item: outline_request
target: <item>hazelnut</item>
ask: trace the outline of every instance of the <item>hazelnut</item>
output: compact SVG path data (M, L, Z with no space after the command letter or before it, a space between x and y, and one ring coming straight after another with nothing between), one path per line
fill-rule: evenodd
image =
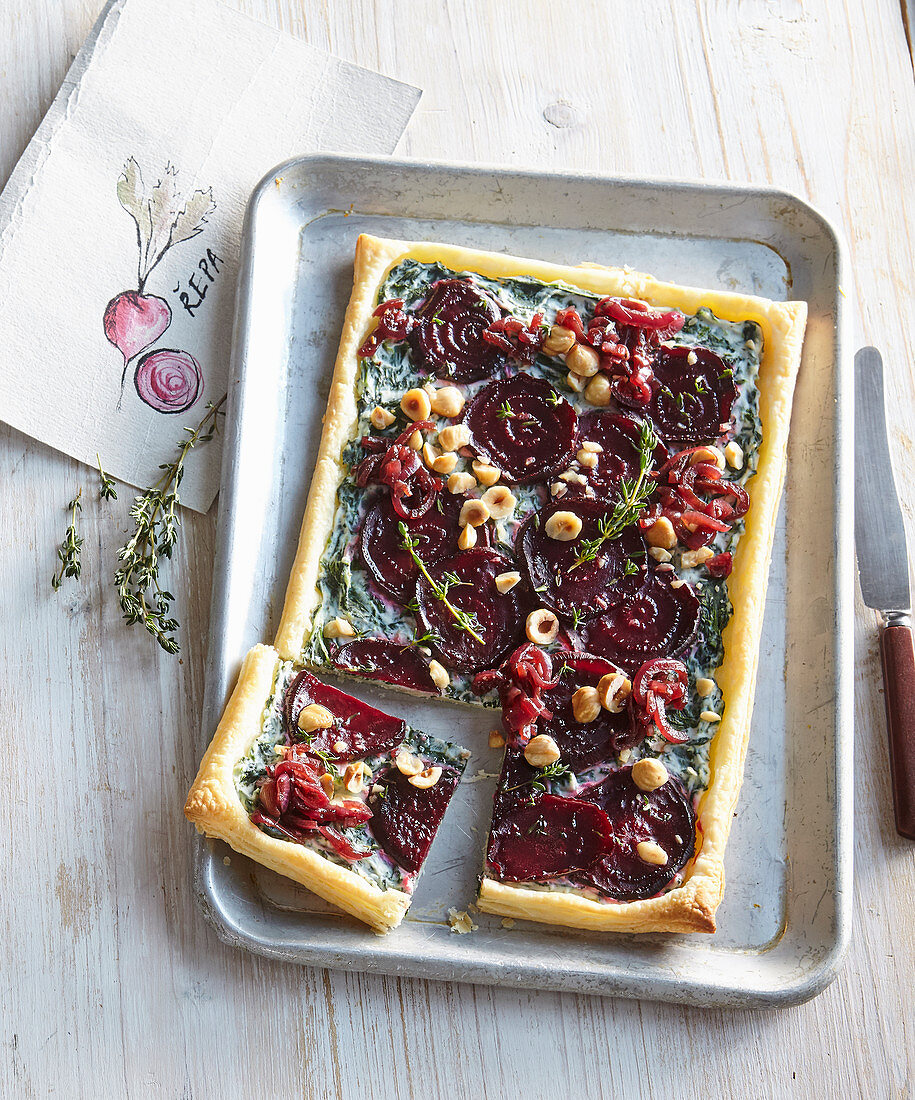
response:
M330 620L324 625L322 633L324 637L329 639L346 638L351 638L355 636L355 630L349 621L338 616Z
M598 443L590 441L583 441L581 444L581 450L598 454L603 452L603 447Z
M335 785L333 777L328 773L326 772L319 777L319 781L326 795L329 799L333 799Z
M670 582L670 589L677 590L683 587L687 583L683 580L678 578Z
M334 724L334 717L328 708L316 703L312 703L302 708L297 717L298 728L304 732L310 733L318 729L331 728Z
M548 537L560 541L570 541L574 539L580 534L582 527L582 521L574 512L561 510L552 514L547 520L545 526L545 531Z
M631 693L632 687L631 681L621 672L604 674L598 683L597 690L600 704L611 713L621 713L624 708L626 700Z
M674 548L677 543L677 538L671 521L666 517L662 516L643 532L649 546L657 546L667 550Z
M424 389L414 388L407 391L403 396L399 406L411 421L427 420L431 412L431 404L429 396Z
M477 484L476 480L471 474L464 472L459 472L451 474L446 484L449 492L455 495L470 492Z
M601 705L597 689L590 686L584 686L577 689L572 696L572 707L575 720L581 723L588 723L594 721L600 713Z
M465 501L462 506L459 518L459 522L462 527L469 525L476 527L484 523L490 516L490 511L488 505L482 500L472 498Z
M600 361L598 353L588 346L575 343L566 354L565 361L570 372L581 377L591 377L597 374Z
M570 350L577 340L573 331L562 326L553 324L542 348L543 353L549 356L554 356L563 354Z
M408 444L413 450L420 451L423 445L423 439L422 434L419 430L415 430L408 440Z
M682 569L694 568L700 565L714 557L714 552L709 547L705 546L693 551L684 551L681 555L680 562Z
M443 451L457 451L460 447L465 446L470 442L470 432L466 425L462 424L450 425L440 430L438 434L438 442Z
M705 677L700 677L696 679L696 690L698 695L703 698L711 695L715 688L715 680Z
M724 450L724 456L727 463L732 469L738 470L742 468L744 464L744 454L742 449L738 443L731 441L726 446Z
M568 386L573 392L580 393L584 390L586 384L586 380L579 376L571 372L567 373L566 381Z
M642 861L649 864L657 866L665 866L668 862L668 857L666 852L655 841L642 841L636 845L637 854Z
M490 731L488 739L488 744L491 749L496 749L504 747L505 743L505 739L503 734L500 730L494 729Z
M723 470L725 465L725 456L719 448L710 445L696 448L692 453L689 460L690 465L695 465L700 462L715 465L718 469Z
M436 459L441 456L441 451L431 443L425 442L422 448L422 457L427 467L434 470L434 464Z
M497 575L495 578L495 585L499 594L504 594L509 591L519 583L521 579L520 573L516 571L508 571Z
M539 608L528 615L526 621L526 635L531 642L543 645L551 643L557 638L559 630L559 620L552 612L545 608Z
M450 678L449 674L443 665L434 659L429 662L428 670L431 678L436 687L440 690L447 688L450 683Z
M524 750L524 757L528 764L536 768L542 768L556 762L560 757L560 751L554 739L547 735L540 734L532 738Z
M412 775L408 778L408 782L419 789L427 789L433 787L440 779L443 769L439 766L428 766L418 773Z
M663 563L671 562L672 556L668 550L658 546L650 546L648 549L648 553L656 562Z
M699 714L700 721L712 724L717 723L721 721L721 716L714 711L704 710Z
M446 386L434 391L431 397L431 411L440 416L450 418L458 416L463 409L465 402L464 396L458 388L453 386Z
M584 395L586 401L592 405L600 407L605 407L609 405L611 398L611 387L610 382L606 375L599 374L594 376L585 388Z
M351 793L358 793L363 789L366 767L363 761L357 761L347 765L343 775L343 785L345 789Z
M579 449L576 456L579 465L585 468L593 468L597 466L598 462L598 457L596 453L582 449Z
M687 363L692 366L696 365L698 361L698 357L694 351L690 351L687 356Z
M471 465L474 474L480 484L488 487L493 485L501 478L501 472L495 467L478 460L474 460Z
M469 524L462 528L458 541L458 546L460 550L468 550L474 547L477 542L477 535L476 528Z
M569 487L561 482L555 482L551 484L550 489L551 495L558 498L566 495Z
M516 498L506 486L493 486L485 491L482 496L482 502L489 508L489 514L493 519L498 520L507 518L513 514L517 503Z
M400 749L395 758L395 765L400 772L408 777L419 774L425 766L419 757L405 749Z
M432 463L432 468L434 472L447 475L452 473L457 465L458 457L454 452L450 452L443 454L439 454Z
M376 406L372 411L369 418L373 427L380 430L387 428L395 421L395 416L388 410L380 406Z
M633 763L631 775L634 783L642 792L651 792L663 786L668 780L669 774L665 766L660 760L652 758L644 758Z
M336 754L342 753L346 750L347 746L346 742L341 739L334 742L332 746L332 751Z

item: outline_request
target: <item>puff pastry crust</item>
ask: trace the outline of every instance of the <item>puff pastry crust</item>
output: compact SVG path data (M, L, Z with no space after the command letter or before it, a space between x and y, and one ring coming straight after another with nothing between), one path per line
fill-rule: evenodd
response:
M759 297L664 283L644 273L589 264L574 267L439 244L382 240L362 234L357 241L354 288L346 314L315 471L276 642L280 655L293 660L301 654L320 597L316 585L320 559L330 536L339 485L347 472L340 458L344 445L355 436L357 421L355 388L360 367L356 352L370 330L377 292L390 268L408 258L495 278L527 275L546 282L559 281L593 294L642 299L650 304L694 314L704 306L724 321L755 321L762 329L764 344L758 382L762 442L750 493L752 502L727 587L734 612L722 635L725 657L715 676L727 704L710 751L710 783L698 802L700 846L679 887L651 899L629 902L596 901L578 894L482 879L479 908L491 913L594 930L712 932L724 885L724 852L741 782L750 726L764 603L777 509L785 477L787 443L794 383L799 366L807 311L805 302L775 302ZM239 721L227 713L225 738L238 736ZM278 844L261 835L245 818L244 825L267 843ZM245 689L235 709L240 713L248 694ZM360 902L369 912L370 898Z
M354 872L331 861L307 847L271 837L252 824L237 794L233 774L237 761L246 754L261 730L262 713L274 686L280 659L273 647L257 645L247 654L234 690L214 736L204 756L185 805L185 814L201 833L227 842L234 850L307 887L311 891L371 926L376 932L385 932L399 925L412 900L405 892L394 889L382 890Z

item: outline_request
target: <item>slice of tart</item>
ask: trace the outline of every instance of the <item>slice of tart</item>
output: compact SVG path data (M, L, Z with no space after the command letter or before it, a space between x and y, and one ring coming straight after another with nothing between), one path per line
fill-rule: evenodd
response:
M235 850L296 881L381 932L397 927L408 909L419 873L469 756L469 751L429 736L325 683L262 644L247 654L237 683L189 794L184 812L202 834L224 840Z

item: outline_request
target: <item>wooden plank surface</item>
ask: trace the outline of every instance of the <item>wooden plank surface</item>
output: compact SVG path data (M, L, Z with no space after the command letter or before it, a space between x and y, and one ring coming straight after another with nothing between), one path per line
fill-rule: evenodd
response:
M8 744L0 869L0 968L3 984L0 1078L3 1096L566 1096L903 1097L915 1094L915 1025L913 1017L915 846L894 836L873 614L859 606L856 631L856 881L854 946L836 984L808 1005L773 1013L692 1010L664 1005L329 973L280 966L222 946L204 924L190 894L191 832L180 811L196 763L215 518L187 516L175 564L184 649L180 662L157 652L146 636L122 628L110 581L113 554L126 528L129 490L114 507L86 503L83 582L53 595L49 583L69 495L88 476L74 462L0 426L0 587L4 643L0 649L0 713ZM882 347L889 365L890 417L910 540L915 539L913 417L913 209L915 90L898 0L591 2L479 0L248 0L238 7L345 57L422 86L426 93L399 151L408 155L562 169L770 182L799 192L841 225L849 245L857 338ZM98 12L100 0L0 0L0 182L6 179ZM64 294L70 273L35 272L36 284ZM812 551L829 543L828 532L811 532Z

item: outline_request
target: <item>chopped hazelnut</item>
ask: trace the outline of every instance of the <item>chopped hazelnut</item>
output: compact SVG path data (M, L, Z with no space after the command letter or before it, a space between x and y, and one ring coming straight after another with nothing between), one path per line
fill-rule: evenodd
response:
M547 520L544 528L548 537L560 541L570 541L574 539L580 534L582 527L582 521L574 512L561 510L552 514Z
M355 636L355 630L349 621L338 616L330 620L324 625L322 633L324 637L329 639L344 638L351 638Z
M708 697L714 690L716 685L713 679L705 677L700 677L696 679L696 690L698 695L702 698Z
M693 551L685 551L681 554L680 563L682 568L694 568L700 565L714 557L714 551L705 546Z
M500 730L494 729L490 731L488 739L488 744L491 749L496 749L504 747L505 743L505 739L503 734Z
M636 848L638 856L642 861L651 865L660 866L665 866L668 862L668 856L662 847L653 841L643 841L638 843Z
M312 703L302 708L298 715L297 722L298 728L304 732L309 733L321 728L331 728L334 723L334 717L329 709L320 704Z
M621 672L608 673L601 677L597 687L598 697L601 705L611 713L621 713L625 706L626 700L631 693L632 687L631 681Z
M658 546L668 550L673 549L677 543L677 537L671 522L667 517L661 516L653 524L644 531L645 538L650 546Z
M363 790L366 767L363 761L358 761L350 763L346 767L343 776L343 785L345 789L351 793L357 793Z
M600 713L601 705L597 689L590 686L584 686L577 689L572 696L572 704L573 714L577 722L586 723L594 721Z
M427 467L434 470L434 466L435 460L441 456L441 452L437 447L427 441L422 448L422 457Z
M432 464L433 471L440 474L451 474L454 470L458 460L458 456L453 452L440 454L435 458Z
M419 789L427 789L433 787L439 780L442 774L442 768L439 766L428 766L418 773L409 776L408 782Z
M575 335L570 329L554 324L551 328L542 348L543 353L549 356L554 356L566 353L575 343Z
M559 630L559 622L555 614L545 608L539 608L528 615L526 621L526 635L531 642L543 645L551 643L557 638Z
M438 661L433 659L429 664L428 669L431 678L436 687L443 691L450 683L450 678L449 674L443 665Z
M488 508L489 514L493 519L498 520L507 518L513 514L517 503L516 498L506 486L492 486L485 491L482 496L482 501Z
M582 449L577 450L577 460L580 465L585 468L593 468L597 466L598 462L598 457L596 453Z
M465 446L470 442L470 432L465 424L458 424L454 425L450 425L440 430L438 434L438 442L443 451L457 451L460 447Z
M373 427L380 430L387 428L394 422L395 418L394 414L381 406L376 406L372 411L369 418Z
M458 546L460 550L468 550L473 548L477 542L477 535L476 528L469 524L462 527L458 542Z
M401 773L407 776L413 776L418 774L423 770L424 766L422 761L419 757L405 749L400 749L395 758L395 765Z
M677 590L683 587L687 583L683 580L678 578L670 582L670 589Z
M584 389L586 385L586 380L570 371L566 377L567 386L574 392L581 393Z
M731 441L726 446L724 450L724 456L728 465L733 469L737 470L742 468L744 464L744 454L742 449L738 443Z
M598 374L593 377L584 390L584 395L587 402L598 407L605 407L610 404L611 394L611 389L610 382L606 375L602 374Z
M330 773L325 772L319 777L319 781L326 795L329 799L333 799L335 785L334 780Z
M550 487L550 492L553 497L561 497L567 494L568 489L567 485L561 482L553 482Z
M649 546L648 553L654 560L660 563L666 563L671 561L672 556L669 551L659 546Z
M695 465L701 462L715 465L719 469L724 469L725 463L725 456L720 449L714 446L702 446L695 449L690 456L689 461L690 465Z
M603 452L603 447L598 443L586 440L581 443L581 450L598 454Z
M483 524L486 520L490 518L490 510L486 502L483 500L472 498L465 501L462 506L459 518L459 522L462 527L467 525L476 526Z
M712 724L717 723L721 721L721 716L714 711L704 710L700 714L700 721Z
M451 474L446 484L449 492L455 495L470 492L477 484L476 480L471 474L464 472L459 472Z
M463 409L465 402L464 396L458 388L453 386L446 386L434 391L431 398L431 411L440 416L450 418L458 416Z
M554 739L548 735L541 734L532 738L524 750L524 758L531 767L542 768L556 762L560 757L560 751Z
M508 571L498 574L495 578L495 585L499 593L503 594L509 591L519 583L521 579L520 573L516 571Z
M644 792L651 792L663 786L668 780L669 774L664 764L658 759L646 757L637 761L632 767L632 779L636 786Z
M345 751L347 747L346 742L342 740L337 740L332 744L332 749L335 754L339 754Z
M499 480L501 476L501 472L495 467L478 460L474 460L471 465L473 473L480 484L487 487L495 485Z
M427 420L431 412L431 404L429 396L423 389L414 388L407 391L403 396L399 406L411 421Z
M413 450L420 451L423 445L423 439L421 431L417 430L412 433L412 434L408 440L408 444Z
M565 361L569 371L581 377L591 377L596 375L599 368L599 356L593 348L576 343L569 350L566 354Z

